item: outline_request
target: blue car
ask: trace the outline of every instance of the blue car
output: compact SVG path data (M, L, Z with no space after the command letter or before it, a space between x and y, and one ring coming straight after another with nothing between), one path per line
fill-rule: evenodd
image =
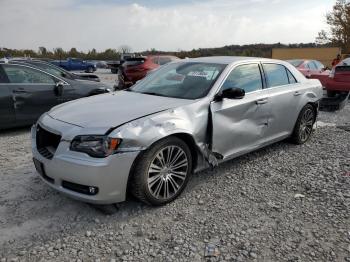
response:
M80 71L84 71L88 73L92 73L92 72L96 71L96 64L82 60L82 59L73 58L69 58L66 60L55 60L50 62L53 64L59 66L69 71L75 71L79 70Z

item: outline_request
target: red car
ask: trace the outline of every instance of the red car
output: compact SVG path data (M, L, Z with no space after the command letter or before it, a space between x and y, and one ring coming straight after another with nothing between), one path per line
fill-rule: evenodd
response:
M131 86L146 76L148 72L157 68L163 65L171 62L180 58L174 56L156 55L151 56L130 58L125 61L119 69L118 76L118 85L117 89L121 90L127 88Z
M316 60L309 60L295 59L293 60L286 60L294 66L306 77L310 77L311 75L325 73L323 72L328 72L329 75L329 70L320 62Z
M320 107L329 110L338 110L344 107L349 97L350 89L350 59L345 59L332 69L332 71L327 70L319 61L313 60L291 60L287 61L292 64L302 73L308 78L317 79L321 82L324 89L327 93L327 96L323 97Z

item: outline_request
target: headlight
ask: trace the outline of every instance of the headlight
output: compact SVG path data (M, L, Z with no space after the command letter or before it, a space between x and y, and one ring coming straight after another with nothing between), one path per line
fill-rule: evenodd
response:
M80 152L86 153L92 157L101 158L106 157L110 155L115 153L121 141L120 139L116 138L111 138L107 136L103 135L84 135L75 137L71 143L70 150Z

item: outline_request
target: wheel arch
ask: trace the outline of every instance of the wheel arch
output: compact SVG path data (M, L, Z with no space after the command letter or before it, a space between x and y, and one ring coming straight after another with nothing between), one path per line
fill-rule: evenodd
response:
M129 173L126 191L126 195L129 195L131 186L130 182L131 182L133 174L135 170L136 164L140 159L143 155L144 152L160 141L166 139L170 137L175 137L181 140L186 143L190 150L192 159L192 173L196 168L198 163L199 151L194 138L191 134L183 132L179 132L177 133L173 133L163 137L160 139L155 141L151 144L145 149L141 151L140 152L133 162Z

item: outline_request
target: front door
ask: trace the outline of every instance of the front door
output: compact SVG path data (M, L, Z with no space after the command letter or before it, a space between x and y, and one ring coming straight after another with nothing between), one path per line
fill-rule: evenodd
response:
M4 64L3 68L9 80L9 87L12 97L16 118L16 122L25 123L31 123L37 120L41 114L49 110L58 103L58 95L56 91L56 83L54 77L39 70L26 66L20 65Z
M230 73L222 86L221 91L228 88L241 88L245 90L246 94L242 99L224 99L221 101L211 103L211 110L213 126L212 151L221 155L225 158L232 157L252 150L258 147L267 130L267 123L270 111L268 94L266 89L263 89L263 85L261 69L258 62L236 66Z

